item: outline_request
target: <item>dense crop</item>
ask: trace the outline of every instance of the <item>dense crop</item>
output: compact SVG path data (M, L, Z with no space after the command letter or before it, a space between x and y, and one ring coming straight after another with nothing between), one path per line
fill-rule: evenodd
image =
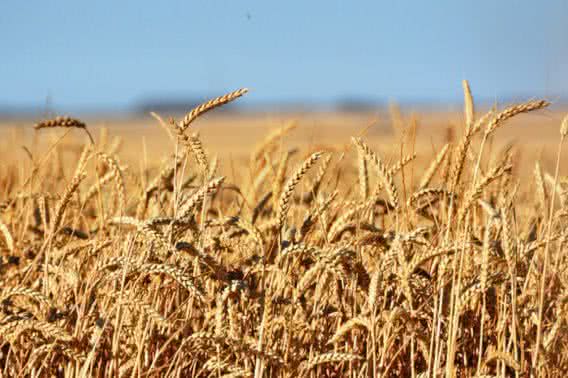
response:
M93 139L85 122L64 116L36 124L37 138L45 138L52 128L78 128L90 134L88 143L60 146L60 138L42 155L29 151L30 170L4 153L0 178L0 374L6 376L210 376L214 377L377 376L552 376L568 369L567 323L568 297L567 248L568 178L559 174L561 146L568 131L568 119L561 125L556 170L547 174L537 161L533 177L518 173L515 149L488 150L488 141L516 115L548 107L547 101L531 101L476 115L468 84L464 83L465 113L461 136L439 147L433 157L414 153L412 125L400 125L399 161L387 161L362 137L354 137L347 151L281 149L281 141L292 127L274 130L237 169L244 179L233 183L218 174L218 160L210 156L192 125L202 114L246 94L246 89L233 92L197 107L180 120L159 121L168 128L176 145L163 161L143 170L121 163L119 144L108 143L106 135ZM69 149L76 158L61 159L61 149Z

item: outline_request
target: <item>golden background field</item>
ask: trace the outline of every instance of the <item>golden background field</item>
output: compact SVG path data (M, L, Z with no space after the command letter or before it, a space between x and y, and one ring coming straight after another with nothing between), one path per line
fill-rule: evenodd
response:
M219 156L226 166L232 159L242 162L247 160L250 153L270 132L292 123L298 125L282 142L282 149L291 148L311 149L322 148L332 151L345 151L350 148L350 137L355 136L364 136L368 143L391 158L398 158L400 137L393 123L393 115L388 110L371 113L337 113L333 112L313 113L274 113L266 112L250 113L209 114L198 120L192 127L192 131L199 133L204 144L210 153ZM102 128L106 128L111 136L121 138L120 157L132 161L138 166L144 161L151 166L153 161L175 151L175 144L158 122L148 114L144 117L111 116L107 119L99 117L84 119L97 139ZM513 143L521 152L521 157L534 162L535 155L541 159L541 163L549 168L554 162L559 133L558 126L566 113L562 106L553 106L551 110L546 110L537 114L522 115L516 118L505 128L496 132L493 141L496 148ZM429 157L435 154L448 139L450 133L455 141L463 130L464 117L461 111L422 110L403 109L401 113L404 122L416 124L416 141L413 147L422 157ZM36 118L0 121L1 150L13 157L24 157L26 153L17 150L19 146L29 146L35 133L32 126L40 119ZM75 130L65 137L66 141L75 143L87 139L82 132ZM49 144L45 136L39 140L44 145ZM168 114L161 114L162 118L167 122ZM49 130L42 133L53 135ZM63 135L61 130L54 134ZM562 157L568 156L567 150Z

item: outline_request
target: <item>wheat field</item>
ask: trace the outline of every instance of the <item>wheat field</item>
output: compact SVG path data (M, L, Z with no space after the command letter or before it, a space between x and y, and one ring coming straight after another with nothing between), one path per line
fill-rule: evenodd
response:
M0 157L0 376L13 377L320 377L503 377L556 376L568 370L567 318L568 302L568 172L562 145L568 132L568 119L551 112L548 101L535 99L497 108L476 110L468 83L464 81L464 112L447 120L425 115L434 125L424 125L420 114L404 114L393 106L382 130L376 131L369 116L334 117L335 126L320 128L312 122L237 119L234 131L230 116L203 115L246 94L244 88L204 103L178 119L153 113L152 128L112 127L66 117L3 126ZM507 138L522 120L535 116L524 138ZM554 132L544 133L537 123L554 124Z

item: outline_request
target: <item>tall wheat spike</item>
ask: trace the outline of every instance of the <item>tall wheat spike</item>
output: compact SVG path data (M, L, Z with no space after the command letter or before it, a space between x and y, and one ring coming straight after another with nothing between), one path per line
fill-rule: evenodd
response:
M283 190L278 203L277 215L276 217L279 230L283 227L290 205L290 199L296 187L302 178L315 163L319 160L322 155L322 152L315 152L307 158L294 174L287 182Z
M210 100L198 106L185 115L181 122L177 125L183 132L190 126L193 121L203 114L217 107L221 106L230 102L240 97L248 92L248 88L242 88L237 90L219 97Z

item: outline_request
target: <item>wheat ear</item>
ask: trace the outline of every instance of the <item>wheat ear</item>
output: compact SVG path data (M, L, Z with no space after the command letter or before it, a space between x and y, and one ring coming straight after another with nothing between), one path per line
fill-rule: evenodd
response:
M249 91L247 88L243 88L216 98L210 100L198 106L185 115L182 121L177 125L183 132L189 127L191 123L201 115L213 109L228 103L240 97Z
M277 216L278 229L281 229L284 224L287 213L290 207L290 200L294 191L294 190L302 178L308 171L320 158L322 156L322 152L316 152L306 159L303 163L297 170L294 175L290 178L285 186L281 195L278 203Z
M88 130L86 124L78 119L67 116L60 116L53 119L47 120L42 121L34 125L34 129L38 130L48 128L55 128L59 127L66 128L76 128L83 129L88 136L92 144L94 144L94 140L92 136Z

